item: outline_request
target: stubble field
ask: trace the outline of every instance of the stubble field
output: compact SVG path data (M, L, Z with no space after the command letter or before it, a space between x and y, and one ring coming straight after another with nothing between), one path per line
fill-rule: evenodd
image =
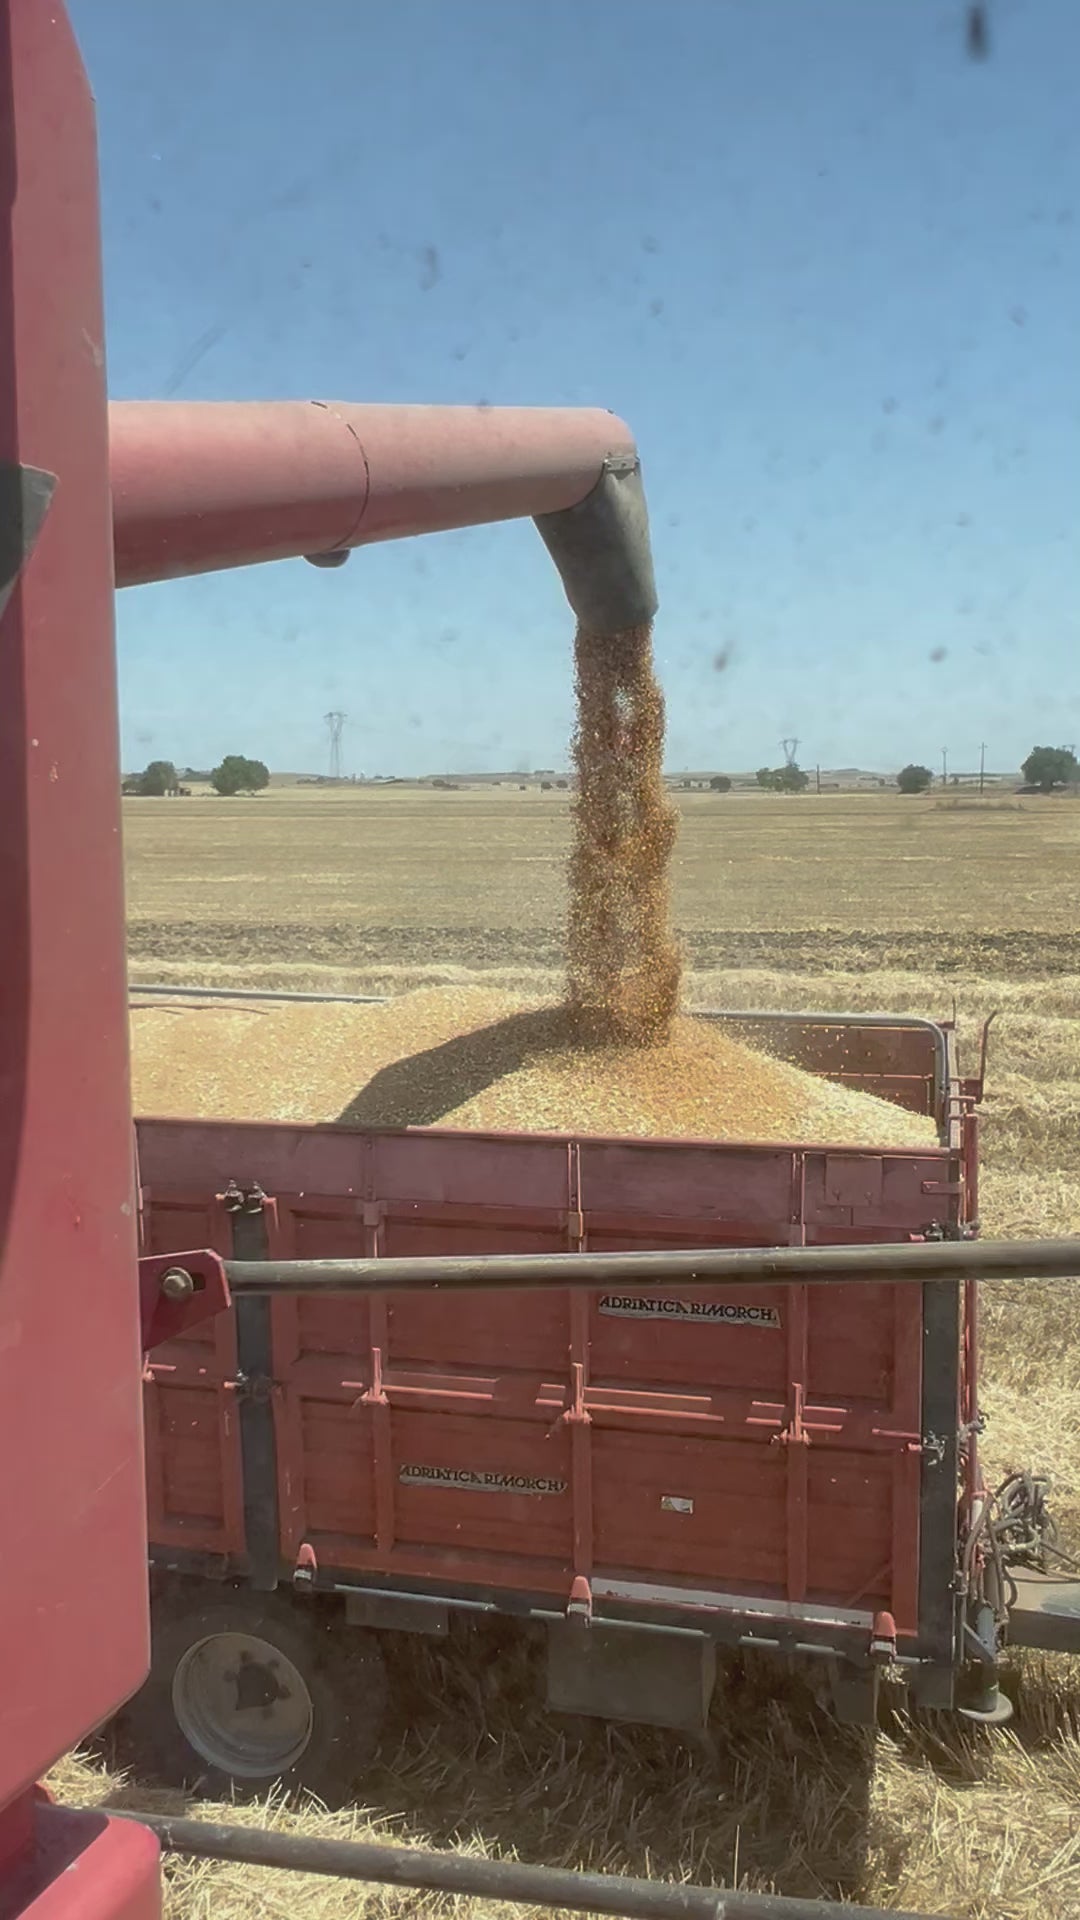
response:
M363 1810L333 1814L278 1809L272 1817L338 1833L394 1835L541 1860L858 1899L978 1920L1075 1920L1080 1913L1080 1667L1026 1660L1014 1672L1018 1716L1008 1734L962 1736L953 1728L893 1720L875 1737L836 1730L797 1696L770 1697L755 1675L734 1671L720 1684L712 1751L689 1751L672 1737L596 1728L582 1742L523 1705L526 1653L477 1664L453 1650L410 1657L401 1677L402 1719L386 1763L363 1783ZM983 1231L995 1235L1080 1233L1080 807L1068 801L831 796L795 798L682 795L673 910L687 952L689 1005L877 1010L957 1018L969 1051L984 1016L996 1009L984 1129ZM377 993L472 980L541 994L561 969L568 798L510 787L445 793L413 789L276 789L254 801L126 802L131 970L134 980ZM1000 1287L984 1305L986 1450L994 1470L1028 1462L1052 1468L1068 1539L1080 1546L1080 1301L1073 1286L1045 1287L1016 1296ZM176 1864L170 1893L176 1915L251 1920L256 1912L383 1915L433 1910L426 1899ZM67 1763L63 1790L146 1804L148 1794ZM457 1905L490 1920L494 1907Z

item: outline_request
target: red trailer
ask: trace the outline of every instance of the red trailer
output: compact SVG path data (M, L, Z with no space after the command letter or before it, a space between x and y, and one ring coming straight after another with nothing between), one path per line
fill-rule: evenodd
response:
M326 1764L371 1751L385 1697L377 1630L444 1634L454 1614L491 1610L545 1625L549 1704L561 1710L695 1729L706 1725L718 1647L756 1648L803 1666L845 1718L872 1721L882 1668L900 1666L914 1700L995 1721L1009 1712L994 1680L1001 1599L990 1554L974 1579L961 1577L984 1495L978 1466L974 1284L891 1285L887 1273L876 1285L703 1287L664 1285L510 1295L370 1292L251 1299L149 1355L146 1409L149 1521L157 1616L153 1678L131 1712L145 1748L179 1775L326 1782ZM952 1028L899 1019L725 1015L782 1057L936 1119L937 1146L883 1150L794 1146L140 1120L137 1131L143 1251L156 1256L195 1246L240 1261L356 1260L925 1243L969 1238L977 1223L977 1081L960 1078ZM350 1636L354 1689L326 1678L327 1632Z

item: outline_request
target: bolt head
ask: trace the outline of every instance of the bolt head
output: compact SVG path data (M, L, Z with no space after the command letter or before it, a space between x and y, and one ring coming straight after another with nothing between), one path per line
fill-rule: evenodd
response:
M179 1302L192 1298L195 1289L193 1278L186 1270L179 1268L169 1269L163 1276L160 1285L162 1295L171 1301Z

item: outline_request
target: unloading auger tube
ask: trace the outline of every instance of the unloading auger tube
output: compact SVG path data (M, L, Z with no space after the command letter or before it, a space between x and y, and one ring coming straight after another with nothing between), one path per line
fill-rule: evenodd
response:
M331 402L112 402L109 417L116 585L125 586L300 556L321 567L338 567L358 545L523 517L533 518L559 572L570 606L582 625L598 633L614 633L652 620L657 604L646 506L636 445L626 424L603 410L375 405Z

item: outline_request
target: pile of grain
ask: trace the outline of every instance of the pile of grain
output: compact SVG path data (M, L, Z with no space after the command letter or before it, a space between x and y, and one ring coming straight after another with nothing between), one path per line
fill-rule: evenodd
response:
M556 1004L540 1007L480 988L436 988L405 995L383 1005L153 1002L134 1006L131 1018L135 1111L207 1118L341 1123L371 1128L441 1125L467 1129L839 1142L852 1145L927 1144L935 1139L932 1122L871 1096L841 1087L747 1047L720 1023L675 1018L668 1038L645 1049L629 1042L597 1050L582 1042L572 1013Z
M598 1045L629 1042L644 1046L667 1036L678 1004L681 958L670 929L668 875L677 817L663 786L664 703L654 672L650 626L644 626L603 636L578 628L575 645L577 720L572 750L577 777L574 810L574 841L569 864L568 1001L577 1016L581 1038Z

